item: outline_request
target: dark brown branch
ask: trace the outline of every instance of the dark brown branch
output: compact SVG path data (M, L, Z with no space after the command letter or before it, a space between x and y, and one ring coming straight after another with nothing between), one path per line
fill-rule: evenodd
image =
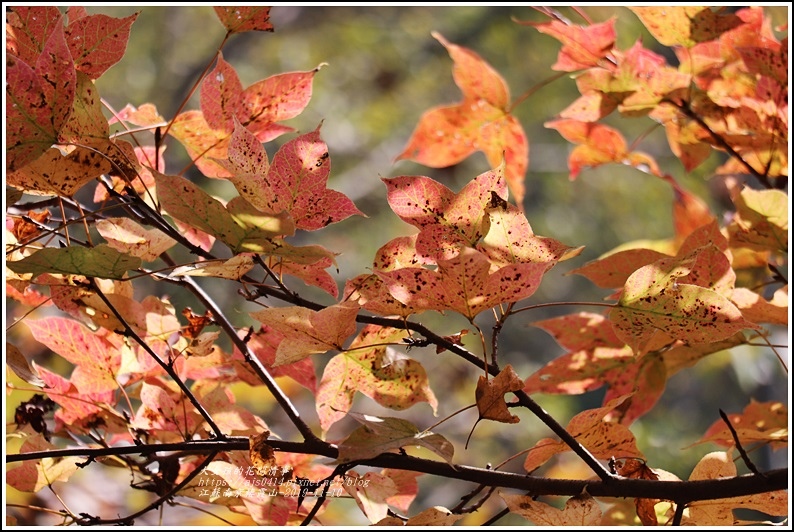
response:
M748 475L708 480L686 481L665 481L615 477L606 482L599 480L568 480L537 477L424 459L397 453L387 453L357 463L362 466L405 470L496 487L511 488L538 495L575 496L586 490L590 495L600 497L623 497L673 500L682 505L695 501L712 500L788 489L789 468L769 471L764 475ZM249 449L249 439L236 437L223 441L206 440L166 444L129 446L110 448L96 448L53 450L6 455L6 463L41 459L47 457L80 456L92 457L160 452L192 451L198 454ZM337 447L311 442L292 442L268 439L267 444L277 451L324 456L334 459L338 456Z

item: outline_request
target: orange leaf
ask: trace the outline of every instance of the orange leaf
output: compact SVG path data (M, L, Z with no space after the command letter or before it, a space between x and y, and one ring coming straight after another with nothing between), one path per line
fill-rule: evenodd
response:
M448 42L439 34L434 32L433 36L446 47L454 63L453 74L456 83L463 93L463 100L456 105L436 107L424 112L406 147L396 160L411 159L427 166L438 168L456 164L478 150L483 151L492 167L498 167L504 159L506 164L505 177L516 202L520 207L524 196L524 182L528 161L528 141L521 125L509 112L509 90L503 78L486 62L471 50Z
M615 19L614 17L604 22L593 24L585 27L564 23L557 20L547 23L528 23L540 31L557 39L563 44L556 62L551 68L554 70L571 72L599 65L608 55L614 45L616 36L614 27Z
M78 322L67 318L51 317L38 320L30 320L25 322L29 327L34 338L76 366L70 380L81 393L92 394L114 391L119 387L116 378L121 360L119 350L102 335L94 333Z
M741 19L734 14L721 14L710 7L696 6L671 6L657 7L629 7L638 16L646 27L659 42L667 46L674 46L678 45L690 47L698 43L714 40L723 33L741 24Z
M480 418L498 421L506 423L517 423L521 420L517 416L510 414L503 396L507 393L522 390L523 383L509 363L497 376L490 380L481 375L478 380L475 395Z
M755 442L769 443L774 450L788 445L788 411L785 405L777 401L758 402L752 398L750 403L741 414L728 414L731 424L736 431L741 444L746 447ZM696 443L714 442L725 447L735 446L734 439L723 419L719 419L708 428L703 437Z
M489 273L491 264L484 254L472 248L463 248L459 255L449 260L439 260L437 270L422 268L404 268L388 272L376 271L394 299L416 310L454 310L471 319L481 312L503 302L519 301L532 295L537 289L543 275L548 268L546 263L527 263L511 264Z

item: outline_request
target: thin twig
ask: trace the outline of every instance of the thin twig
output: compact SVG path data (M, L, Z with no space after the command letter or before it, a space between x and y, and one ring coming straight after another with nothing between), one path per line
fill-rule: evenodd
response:
M224 439L225 435L214 421L211 416L193 394L187 386L179 377L170 364L165 363L137 333L131 326L100 289L94 278L88 278L91 285L95 292L119 321L125 329L122 334L133 338L157 363L160 367L164 369L208 424L212 432L211 437L218 439Z
M758 475L764 476L764 474L758 470L747 454L742 445L736 431L726 413L721 409L719 409L720 416L726 424L731 433L738 451L748 469L755 474Z

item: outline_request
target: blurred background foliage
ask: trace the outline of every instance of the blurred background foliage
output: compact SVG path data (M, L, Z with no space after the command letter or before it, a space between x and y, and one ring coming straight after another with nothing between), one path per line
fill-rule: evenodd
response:
M451 75L452 62L443 46L429 34L436 30L450 42L475 50L506 79L513 100L555 74L551 69L560 46L556 40L514 20L548 21L544 15L528 6L388 6L334 7L277 5L270 11L275 33L254 32L232 36L222 53L237 71L244 87L277 73L309 70L327 62L314 79L313 98L304 113L286 123L300 133L313 130L319 123L332 160L329 187L347 194L368 217L357 217L298 238L300 244L317 243L339 253L339 283L367 270L378 247L394 237L414 232L389 209L381 177L419 174L434 178L456 191L489 167L482 152L451 168L432 169L407 161L393 162L406 144L422 113L433 106L454 103L462 99ZM514 110L530 141L530 159L524 208L535 233L585 248L581 255L549 271L530 303L561 301L601 301L608 293L567 272L630 240L670 238L672 190L666 183L630 168L613 165L584 171L577 181L568 180L567 157L572 145L544 125L579 95L572 78L564 77L541 88ZM718 411L741 412L750 397L787 401L786 377L769 349L749 348L714 355L670 379L659 405L631 427L651 467L666 469L686 479L699 458L716 447L705 445L690 447L719 416ZM224 31L210 6L87 7L89 12L121 17L138 11L125 57L96 82L101 96L116 109L151 102L170 120L223 39ZM442 424L437 430L456 443L456 461L482 466L489 460L495 465L552 434L527 412L518 412L522 424L478 423L467 450L462 446L477 417L471 409ZM424 364L440 404L437 419L425 403L402 414L386 411L365 397L357 397L354 409L371 413L409 416L421 429L473 401L478 370L448 354L415 348L409 353ZM708 176L725 159L716 153L689 175L670 151L663 130L647 119L608 119L630 142L642 137L636 148L654 155L662 168L721 213L728 205ZM563 352L545 332L530 326L530 322L590 308L582 305L523 312L508 320L500 341L500 363L511 363L523 379ZM626 49L639 40L674 62L674 54L657 44L627 7L583 7L594 23L615 17L619 48ZM536 396L537 400L564 425L576 412L601 405L602 390L578 396ZM294 437L265 390L236 386L238 401L253 407L284 439ZM420 478L420 494L415 510L432 505L455 506L463 492L443 479ZM226 281L216 280L208 288L238 327L254 324L246 313L256 308L242 300ZM587 477L591 473L572 455L551 461L542 473L565 478ZM426 313L417 319L444 335L471 327L461 316ZM311 395L289 381L279 380L311 423L317 424ZM190 162L178 141L167 139L166 173L177 173ZM226 200L237 194L229 182L206 179L193 168L186 175ZM476 524L499 509L489 504L460 523ZM327 294L296 284L292 286L326 305L333 302ZM345 436L354 426L342 420L330 430L330 438ZM786 7L768 8L775 27L787 20ZM265 145L270 156L296 134L289 134ZM197 304L176 293L171 299L178 308ZM571 8L557 8L577 25L584 22ZM332 354L315 357L318 376ZM522 472L523 454L504 467ZM469 334L466 346L479 353L479 340ZM762 453L757 463L765 469L775 457ZM499 524L525 524L521 518L504 518ZM199 109L197 91L185 109ZM486 316L477 322L488 333L491 325Z

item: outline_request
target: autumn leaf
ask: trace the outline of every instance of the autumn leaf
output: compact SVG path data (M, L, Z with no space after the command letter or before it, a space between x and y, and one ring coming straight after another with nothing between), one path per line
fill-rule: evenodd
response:
M512 205L507 205L506 208L499 208L489 209L487 214L488 220L483 226L489 228L477 244L476 248L484 253L492 263L492 269L518 263L545 263L549 269L559 261L575 257L582 251L583 247L575 248L565 245L552 238L535 235L523 211Z
M736 497L692 502L688 505L689 517L684 523L700 526L733 526L735 521L733 510L738 508L757 510L765 514L775 516L784 516L788 514L788 495L786 490L775 491ZM701 459L693 470L689 478L690 481L728 478L737 477L737 471L733 460L727 452L716 451L708 454Z
M630 275L640 268L669 256L654 250L637 248L618 251L609 253L580 267L570 271L569 274L575 274L582 275L601 288L622 288Z
M627 394L634 394L621 403L607 419L627 426L652 408L663 392L669 376L665 362L668 351L661 356L655 353L636 358L630 347L617 338L610 321L601 315L582 312L532 323L552 334L559 344L570 351L552 360L525 380L524 390L528 393L580 394L605 386L609 387L602 402L606 406L611 400Z
M507 393L522 390L524 383L508 363L497 376L490 380L481 375L478 380L475 392L476 402L478 408L480 419L486 419L509 423L517 423L521 420L517 416L510 414L503 396Z
M7 14L7 37L6 46L9 53L14 55L31 65L35 63L45 46L46 41L58 25L62 25L62 14L56 6L13 6L12 11Z
M392 210L404 221L420 229L415 245L417 254L436 260L453 258L464 247L473 247L488 231L489 224L488 211L494 193L501 197L506 196L507 188L504 176L504 166L501 165L495 169L484 173L469 182L457 195L444 185L430 178L423 176L400 176L383 180L387 188L387 199Z
M67 45L62 22L58 20L45 43L41 53L33 66L40 79L43 92L51 113L53 124L57 131L61 129L71 113L76 93L76 85L77 79L70 51Z
M636 459L627 459L624 461L619 461L616 471L620 475L627 478L643 479L648 480L658 480L659 476L644 462ZM643 526L658 526L658 522L656 513L655 506L659 501L658 499L636 498L634 500L637 514Z
M509 90L503 78L486 62L471 50L451 43L434 31L433 36L447 49L454 63L453 76L463 95L463 100L457 105L436 107L423 114L406 147L396 160L409 159L434 168L446 167L456 164L478 150L485 153L492 168L498 167L504 159L506 165L505 178L517 205L521 206L524 195L524 182L528 161L528 143L522 127L516 118L509 113Z
M141 265L141 259L115 250L106 244L100 244L92 248L73 246L62 248L43 248L20 260L7 263L7 267L17 273L30 273L34 277L46 273L74 274L107 279L122 279L126 277L128 271L138 269Z
M195 276L214 277L234 280L238 280L254 267L254 261L250 253L241 253L225 261L220 260L216 261L209 261L178 267L172 270L170 277L187 276Z
M578 145L574 149L569 155L568 162L571 180L575 180L584 168L593 168L610 163L626 164L643 169L647 168L654 172L658 171L655 161L648 155L637 151L629 152L627 144L621 133L615 129L599 123L591 123L561 118L544 123L544 127L555 129L566 139Z
M139 12L124 18L116 18L100 14L90 15L74 20L70 17L69 23L65 30L66 40L76 69L86 74L92 79L97 79L112 66L121 60L126 50L132 24L136 21Z
M16 346L6 341L5 359L5 363L13 372L17 377L35 386L44 387L44 382L34 369L30 365L26 358Z
M45 383L45 390L52 400L61 407L55 412L56 427L61 424L75 428L84 428L89 425L100 416L105 420L109 428L115 423L113 413L108 405L114 404L115 389L99 393L83 393L79 391L71 379L67 379L33 362L32 366Z
M391 506L402 512L407 513L411 504L416 498L418 491L417 477L423 473L413 471L392 469L382 469L381 474L392 481L396 489L396 493L386 498L386 502Z
M387 517L389 509L387 499L397 493L397 488L389 477L373 472L368 472L361 477L354 470L346 474L351 480L350 485L346 481L342 486L353 499L371 523L376 523Z
M228 178L230 174L217 160L226 159L229 137L225 132L211 129L201 111L191 110L182 113L172 120L169 134L181 143L196 166L205 176L215 178Z
M21 169L47 151L58 139L58 129L53 122L52 112L47 105L46 97L39 78L31 66L9 54L6 63L6 150L7 156L6 169L10 172Z
M657 7L629 7L639 17L645 26L660 43L670 47L676 45L691 47L698 43L714 40L723 33L737 26L742 23L741 19L733 13L722 14L709 7L697 6L673 6Z
M550 67L554 70L571 72L597 66L603 63L614 45L616 37L614 26L615 20L614 17L604 22L583 26L568 24L555 20L545 23L519 22L522 24L534 26L539 32L547 34L559 40L563 45L559 53L555 64Z
M269 14L271 7L255 6L217 6L213 8L220 21L230 34L252 31L273 31L274 29L269 20Z
M7 183L30 194L43 195L55 195L71 197L87 183L112 170L112 163L102 152L108 149L112 144L108 141L76 147L66 155L58 148L50 148L34 161L14 172L7 175Z
M438 261L438 270L422 268L403 268L398 270L383 272L379 271L375 272L385 284L391 296L403 304L417 310L438 310L451 309L471 319L481 312L503 302L519 301L532 295L537 289L541 279L547 268L547 263L523 263L507 265L489 274L490 263L485 255L471 248L464 248L454 259Z
M641 268L631 275L627 281L617 307L610 311L610 318L613 322L617 335L637 352L642 351L657 331L663 331L670 336L690 344L708 343L722 340L745 328L758 329L757 325L745 320L739 310L725 297L710 288L677 282L692 271L692 258L659 259L661 260Z
M146 229L130 218L107 218L97 222L96 226L99 233L107 240L109 245L118 251L140 258L144 261L154 261L164 252L173 246L176 242L156 228Z
M66 482L79 468L78 464L83 460L79 457L50 458L45 458L35 461L29 460L8 469L6 473L6 483L19 491L34 493L40 491L43 487L51 486L56 482ZM21 453L57 449L54 445L46 441L40 434L34 434L25 441L20 448Z
M602 513L600 508L595 499L586 493L568 499L563 509L559 509L542 502L538 501L527 495L517 495L500 492L500 496L506 503L511 513L517 514L531 521L538 526L592 526L600 524Z
M108 123L103 113L103 107L96 88L93 82L85 73L77 71L76 76L76 85L74 101L68 119L60 129L59 134L59 142L63 144L73 144L77 145L101 143L108 140L109 128ZM113 148L105 148L101 151L107 156L113 158L116 153Z
M787 326L789 321L789 304L788 285L777 290L769 301L760 295L746 288L735 288L731 296L731 300L741 311L743 316L750 321L757 323L769 323Z
M405 330L368 325L360 332L347 349L330 360L326 366L316 396L316 407L322 429L326 432L333 423L344 417L350 409L356 392L366 395L382 406L396 410L404 410L419 402L427 402L436 414L438 402L428 383L428 376L420 363L387 347L388 343L401 343L406 334Z
M405 526L452 526L464 516L453 513L446 508L439 506L435 506L424 510L410 518L405 522Z
M727 414L732 426L735 430L742 445L747 446L755 442L768 443L774 449L785 448L788 444L788 410L783 403L776 401L760 402L752 399L741 414ZM713 442L726 447L734 447L736 443L724 420L719 419L708 428L703 436L697 443Z
M788 252L788 225L789 221L788 196L785 192L778 190L765 190L759 191L744 187L740 192L732 191L732 198L736 207L736 214L729 228L730 240L738 247L750 247L754 249L767 249L775 251Z
M637 447L635 437L626 426L612 422L604 421L605 417L613 410L621 405L632 394L628 394L611 400L602 407L586 410L577 414L571 419L566 428L569 433L596 458L608 459L612 456L619 456L645 458ZM525 470L531 473L555 455L562 452L570 451L570 447L561 441L548 438L543 438L530 449L524 463Z
M386 452L394 451L404 447L420 446L426 448L450 462L454 452L454 447L447 439L440 435L424 431L419 431L416 426L407 420L389 417L383 418L365 414L348 413L363 425L356 429L339 444L338 461L342 463L372 458Z
M324 353L330 350L342 351L345 340L356 332L355 318L360 308L356 303L345 302L316 311L301 307L270 308L250 313L253 318L281 333L286 336L278 345L274 366L293 363L315 353Z
M215 69L207 75L201 85L200 98L202 113L210 128L226 133L230 133L234 130L243 90L243 87L233 67L223 59L223 54L219 53Z
M58 317L50 317L26 322L34 338L74 365L71 381L80 393L89 394L98 394L117 390L119 386L117 379L121 359L120 354L113 344L101 336L94 333L83 325L71 319Z
M365 216L355 206L349 198L340 192L326 188L330 169L330 159L327 146L320 138L320 126L315 130L285 143L275 154L267 175L270 189L261 192L272 195L265 201L266 207L265 212L276 213L284 210L289 212L298 228L313 231L355 215Z

